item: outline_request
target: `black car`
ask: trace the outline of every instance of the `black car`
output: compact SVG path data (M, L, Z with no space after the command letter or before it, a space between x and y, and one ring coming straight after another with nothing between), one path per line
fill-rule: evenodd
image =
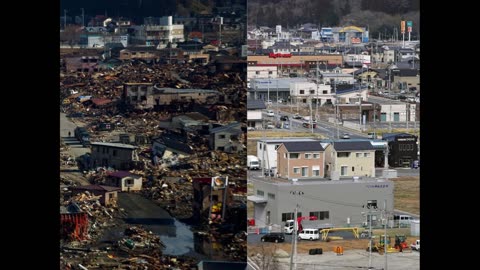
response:
M261 237L261 241L264 242L273 242L277 243L279 242L283 242L285 241L285 237L283 233L268 233Z

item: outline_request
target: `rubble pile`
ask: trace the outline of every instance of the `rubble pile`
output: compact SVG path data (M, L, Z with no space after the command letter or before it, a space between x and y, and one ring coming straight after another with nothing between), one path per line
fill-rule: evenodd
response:
M63 203L64 206L74 203L79 206L80 209L88 215L89 223L88 234L87 238L89 240L82 244L86 244L99 237L104 229L109 227L114 226L114 217L119 215L119 210L114 200L111 200L111 203L108 207L101 205L100 201L101 195L96 196L87 191L80 193L73 196L68 200Z
M171 183L163 180L161 181L156 181L154 185L150 187L143 189L142 194L146 197L154 200L157 204L165 209L173 216L180 219L186 219L192 217L192 212L193 190L191 183L185 180L180 181L177 183Z
M159 236L154 234L150 231L147 231L143 228L139 226L133 226L126 229L124 233L126 237L118 242L119 248L131 254L135 254L137 255L141 254L145 254L149 252L156 252L162 248L160 247L165 247L161 241ZM155 255L161 255L160 253Z

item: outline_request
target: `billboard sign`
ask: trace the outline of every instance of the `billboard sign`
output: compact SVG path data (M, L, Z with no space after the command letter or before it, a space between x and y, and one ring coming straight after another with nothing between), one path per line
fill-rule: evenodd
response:
M286 54L278 53L269 53L269 58L290 58L292 56L291 53L284 53Z
M212 177L211 181L211 185L213 189L214 190L225 189L228 184L228 177L218 176L214 177Z
M407 21L407 29L409 30L407 30L410 34L412 32L413 22L411 21Z
M402 20L401 23L401 33L404 34L405 32L405 21Z

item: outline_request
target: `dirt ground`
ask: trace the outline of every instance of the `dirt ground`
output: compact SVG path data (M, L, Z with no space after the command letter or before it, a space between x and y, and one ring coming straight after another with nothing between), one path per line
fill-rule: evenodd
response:
M395 183L394 192L394 196L395 208L401 210L416 214L420 214L420 181L419 177L401 177L391 180Z

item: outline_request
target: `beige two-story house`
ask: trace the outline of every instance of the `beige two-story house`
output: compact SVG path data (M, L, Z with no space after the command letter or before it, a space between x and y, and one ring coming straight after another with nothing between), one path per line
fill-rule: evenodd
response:
M325 146L325 171L326 177L329 177L333 179L343 178L357 176L375 177L375 150L369 141L334 141Z
M304 141L300 142L285 142L278 147L277 152L277 174L279 178L296 179L319 178L324 178L324 171L325 151L319 141Z

